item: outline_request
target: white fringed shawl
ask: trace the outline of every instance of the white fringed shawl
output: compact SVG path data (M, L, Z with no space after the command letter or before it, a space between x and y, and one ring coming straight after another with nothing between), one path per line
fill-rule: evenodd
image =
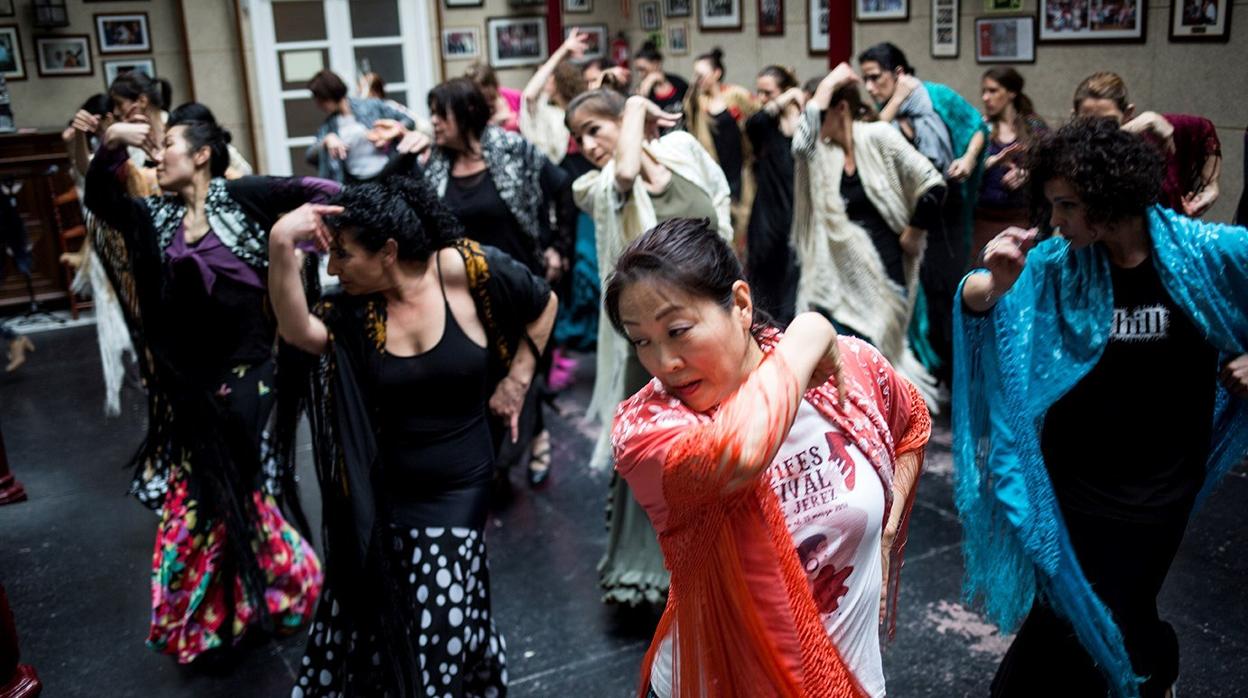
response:
M523 97L519 117L519 127L521 135L532 143L554 164L560 164L567 155L570 133L565 124L565 110L550 102L549 97L543 93L533 105L533 113L530 113L530 106Z
M573 189L577 205L594 219L600 279L604 287L626 245L657 224L653 205L640 177L636 181L629 196L621 195L615 185L615 163L613 159L601 170L587 173L576 180ZM716 212L718 232L725 241L731 242L730 190L722 170L706 150L688 132L674 131L656 140L643 143L643 150L666 168L693 183L708 194ZM618 404L625 399L624 374L628 356L628 345L602 314L598 333L596 378L587 415L607 426L600 434L590 466L600 468L608 465L611 453L609 438L610 428Z
M817 105L808 105L794 135L792 148L795 158L795 207L792 239L800 266L797 310L826 309L837 321L869 337L892 364L921 390L934 411L938 395L934 379L911 352L906 337L918 290L918 274L923 255L903 257L906 288L901 289L890 279L868 233L848 218L840 191L845 155L840 146L824 144L819 137L821 118ZM933 187L943 185L942 175L889 124L853 122L853 148L858 175L869 199L893 231L900 235L909 222L919 199Z

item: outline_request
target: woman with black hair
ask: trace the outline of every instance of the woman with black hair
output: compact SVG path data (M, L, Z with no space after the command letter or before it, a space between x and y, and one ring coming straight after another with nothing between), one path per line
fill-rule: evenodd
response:
M283 340L319 358L310 403L317 468L323 496L327 569L326 585L293 696L475 696L506 694L505 646L492 620L484 536L494 464L487 411L504 421L514 439L524 398L553 325L558 302L545 282L501 251L464 238L463 228L425 182L398 176L384 184L350 185L326 205L307 205L277 222L271 237L270 291ZM329 271L340 279L345 294L309 311L300 278L300 246L311 242L330 253Z
M652 41L646 41L633 58L633 66L641 75L636 93L649 99L667 112L682 113L684 106L684 100L689 88L688 83L678 75L665 72L663 65L664 57Z
M752 206L747 232L747 267L756 305L781 323L787 323L794 315L797 274L790 238L792 223L794 163L791 151L793 135L801 118L806 99L793 74L785 68L773 64L763 69L756 78L756 91L763 108L747 120L745 128L754 152L754 171L757 193Z
M538 148L520 136L490 124L490 108L480 90L468 78L458 78L442 83L429 92L428 101L434 126L434 143L416 167L473 239L501 250L541 277L552 267L560 267L574 254L576 217L574 203L564 195L571 182L569 174L550 161ZM529 455L530 479L544 479L551 457L549 434L545 429L539 400L542 389L539 379L531 390L518 437L505 438L500 429L499 459L500 483L512 466L521 463ZM555 223L552 227L547 202L555 202Z
M962 281L956 319L953 412L955 496L965 531L966 598L981 597L1001 630L1018 632L992 683L993 696L1056 695L1171 696L1180 667L1176 632L1158 616L1157 598L1192 515L1222 477L1248 453L1248 230L1186 218L1158 204L1165 168L1160 152L1110 119L1076 119L1032 146L1027 163L1031 200L1061 235L1042 241L1036 230L1007 229L987 244L980 266Z
M187 664L212 649L229 650L254 626L269 631L290 631L311 616L321 580L320 565L309 543L282 517L277 495L301 524L289 452L280 454L276 472L263 458L269 425L278 395L274 348L276 331L262 277L267 266L267 232L280 214L337 191L335 183L305 178L248 177L226 182L229 134L201 106L176 109L158 149L152 142L153 127L142 114L110 127L87 173L85 205L100 222L93 243L120 298L149 395L148 436L134 460L136 475L131 492L161 514L153 559L151 647ZM133 198L126 187L127 147L142 148L157 165L157 180L165 195ZM294 413L278 406L277 429L294 429ZM201 120L183 120L180 114L197 114Z

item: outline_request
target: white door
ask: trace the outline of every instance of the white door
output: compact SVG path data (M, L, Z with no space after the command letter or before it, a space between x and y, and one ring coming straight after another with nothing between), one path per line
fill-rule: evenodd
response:
M359 75L370 71L379 73L386 83L387 97L425 114L425 95L435 84L433 51L428 37L432 36L430 6L425 0L249 0L247 4L257 65L256 90L261 96L261 131L268 175L315 174L315 168L305 162L305 152L326 114L318 109L305 85L320 69L331 69L343 79L354 96Z

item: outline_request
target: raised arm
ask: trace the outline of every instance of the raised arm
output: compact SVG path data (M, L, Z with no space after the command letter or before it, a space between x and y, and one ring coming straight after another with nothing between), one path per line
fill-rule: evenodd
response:
M881 109L879 113L879 120L886 123L896 120L902 105L914 90L921 86L921 81L913 75L903 74L897 77L897 84L893 95Z
M678 115L667 112L646 98L632 95L626 102L614 155L616 184L617 189L624 194L630 192L636 179L641 172L643 156L642 146L648 136L657 136L658 129L674 127L679 119Z
M573 26L567 38L538 69L530 79L522 92L522 107L532 116L536 114L540 98L547 82L557 66L564 60L570 57L579 59L584 53L588 46L587 42L589 37L588 33L582 32L577 28Z
M110 226L119 230L132 231L148 218L147 208L142 201L131 197L127 189L129 159L127 148L131 146L140 147L147 145L151 130L149 125L140 123L117 123L108 128L103 143L87 169L84 203L91 212Z
M297 247L298 243L313 242L320 250L331 250L331 236L321 216L341 213L341 207L308 203L283 217L274 225L270 234L269 290L280 336L288 343L306 352L319 355L325 352L329 342L329 333L323 322L309 311L301 274L302 253Z

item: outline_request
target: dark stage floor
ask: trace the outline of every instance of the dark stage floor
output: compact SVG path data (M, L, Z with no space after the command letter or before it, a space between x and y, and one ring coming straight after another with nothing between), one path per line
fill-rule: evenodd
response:
M17 375L0 375L0 417L13 468L31 496L30 502L0 508L0 580L8 590L22 639L23 660L37 666L49 697L288 696L302 651L303 635L263 644L227 670L210 673L185 669L143 647L149 615L149 578L155 516L125 494L130 474L121 467L139 443L145 411L140 394L127 387L121 418L104 418L102 381L93 326L35 335L38 351ZM631 696L654 619L620 613L599 603L595 567L605 543L603 509L609 474L585 469L594 431L580 422L588 392L588 378L559 402L567 415L549 419L555 442L555 472L547 489L531 493L517 472L514 503L491 518L489 537L495 614L508 646L512 696ZM960 531L950 499L949 431L942 428L934 441L911 527L896 641L885 652L890 696L982 696L1009 641L960 602ZM1242 468L1231 475L1193 522L1162 596L1163 616L1176 627L1183 647L1182 696L1243 696L1248 672L1248 475ZM301 452L305 509L315 513L320 505L306 447ZM1166 434L1117 436L1165 439Z

